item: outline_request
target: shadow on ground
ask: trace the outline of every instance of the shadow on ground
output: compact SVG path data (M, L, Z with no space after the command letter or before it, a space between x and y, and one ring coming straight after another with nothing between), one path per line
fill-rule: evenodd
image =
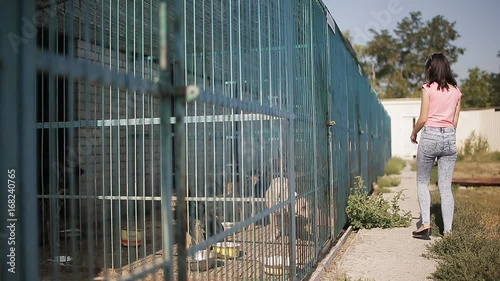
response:
M441 204L439 203L435 203L431 205L430 211L431 217L431 222L436 225L434 225L430 226L434 229L438 229L440 234L442 235L444 230L443 218L442 217ZM437 233L433 233L434 235Z

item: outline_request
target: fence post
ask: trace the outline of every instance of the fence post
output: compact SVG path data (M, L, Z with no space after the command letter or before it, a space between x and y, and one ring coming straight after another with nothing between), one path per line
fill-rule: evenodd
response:
M290 210L295 210L295 159L295 132L294 99L295 92L294 87L295 76L294 67L287 67L286 76L287 80L286 91L288 97L289 125L288 136L289 157L287 157L287 169L289 181L289 194L288 198L292 198L291 203ZM295 21L293 5L290 1L285 1L285 15L289 14L284 25L284 34L288 34L286 44L286 60L290 65L294 60L294 46L296 41L295 30L291 27L295 25ZM290 280L296 280L296 266L295 262L296 258L296 222L292 211L289 215L291 216L290 221L291 221L290 225L289 262L290 260L289 276Z
M0 217L2 226L0 232L1 265L0 280L38 280L39 269L38 264L38 234L32 235L33 231L37 229L37 201L36 197L37 185L36 162L32 160L36 158L36 124L35 67L33 63L35 54L35 41L31 33L27 34L26 28L21 19L32 19L35 11L35 1L31 0L13 1L8 5L3 5L0 13L1 35L0 48L1 52L0 71L0 127L2 131L0 138L0 173L2 185L0 189L1 206Z
M161 206L162 228L162 243L163 259L167 261L167 265L163 268L164 272L164 281L173 280L173 227L172 206L171 202L173 182L172 173L172 131L170 121L172 114L172 107L171 96L165 94L160 95L160 105L159 109L160 115L160 131L161 153L160 161L161 163ZM162 92L166 93L171 86L171 82L169 78L169 72L167 52L168 42L168 30L167 26L168 12L168 8L167 1L165 0L160 3L159 11L160 23L160 61L159 86Z

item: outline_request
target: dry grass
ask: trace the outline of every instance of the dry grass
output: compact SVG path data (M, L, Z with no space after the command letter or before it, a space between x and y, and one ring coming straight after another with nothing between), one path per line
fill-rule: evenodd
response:
M463 190L454 190L456 210L453 225L453 232L452 237L436 241L431 247L431 255L441 261L433 274L434 280L500 280L500 254L500 203L500 187L481 187ZM433 225L442 230L442 224L438 192L433 192L433 202L431 209L433 220Z
M467 204L473 209L478 210L477 215L480 217L476 218L479 223L484 229L483 235L491 239L500 239L500 203L500 188L496 187L483 187L479 188L465 190L461 190L455 194L455 198L458 204Z
M478 162L458 161L455 166L454 177L457 178L483 178L500 177L500 162L492 162L488 163L482 162Z
M410 163L410 170L413 171L417 171L417 165L416 160L412 160L408 163Z

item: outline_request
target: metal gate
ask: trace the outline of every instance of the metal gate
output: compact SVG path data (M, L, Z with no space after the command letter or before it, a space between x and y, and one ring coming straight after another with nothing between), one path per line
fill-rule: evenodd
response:
M218 280L306 279L347 223L345 211L349 189L358 175L371 184L383 171L383 166L390 156L390 120L361 70L350 45L343 37L324 5L319 1L244 1L222 0L197 1L123 0L23 0L2 6L0 32L2 36L0 66L2 150L1 169L7 186L1 188L2 223L0 268L2 280Z

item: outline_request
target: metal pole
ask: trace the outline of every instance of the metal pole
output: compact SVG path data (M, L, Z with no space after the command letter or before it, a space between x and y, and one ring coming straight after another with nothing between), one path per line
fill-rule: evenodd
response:
M295 135L294 104L294 88L295 74L294 69L291 65L287 70L286 74L287 88L286 92L288 96L289 125L288 134L289 132L288 143L289 151L287 159L287 169L289 181L289 194L288 198L295 198L295 149L294 151ZM289 257L290 261L289 276L290 280L296 280L296 234L296 223L293 210L295 210L295 200L291 200L290 210L290 230ZM294 10L292 2L284 1L285 9L284 7L285 14L288 14L288 20L284 22L285 34L293 35L294 33L295 18L293 15ZM286 61L290 63L294 61L294 54L295 36L289 36L286 46Z
M35 55L35 30L29 30L21 19L32 19L35 11L35 2L31 0L25 0L3 5L0 22L3 24L0 33L3 39L0 46L2 56L0 63L0 127L3 132L0 137L0 152L2 156L0 161L1 175L4 184L1 188L0 216L2 226L0 236L2 255L0 259L2 265L0 274L1 280L38 280L38 241L37 237L28 236L34 229L38 229L36 192L37 188L36 160L36 121L35 68L32 62Z
M173 242L172 229L173 224L171 199L172 195L172 142L172 132L170 122L170 118L172 114L171 105L171 96L165 95L160 95L160 114L161 162L161 206L162 228L162 238L163 259L168 262L164 268L164 281L173 280L173 270L172 263L173 255L172 246ZM168 44L167 39L167 23L168 13L166 0L160 2L160 68L159 87L171 87L168 75L167 48Z
M22 210L21 215L21 232L26 238L32 230L33 226L37 227L37 210L32 206L37 206L36 191L36 177L32 176L36 174L36 164L32 160L37 156L36 139L36 94L34 81L35 79L35 68L33 63L35 52L35 40L31 39L22 49L18 58L21 66L20 72L22 79L18 81L20 89L20 102L17 108L21 117L20 124L20 139L21 147L20 156L21 162L20 169L22 182L19 194L23 196L19 208ZM19 269L23 271L21 276L23 280L38 280L38 239L23 239ZM33 18L35 3L33 0L23 0L19 5L21 12L21 18ZM23 111L19 110L22 106Z
M179 240L177 244L178 258L178 280L187 280L186 259L187 261L186 240L187 223L186 218L186 203L185 199L186 193L186 169L185 165L186 161L185 144L186 140L184 119L186 99L185 98L185 87L184 66L185 60L184 56L185 48L184 11L184 1L180 0L173 0L174 8L173 30L174 34L173 39L175 44L171 71L173 71L173 85L176 89L173 94L178 94L174 101L175 126L174 131L174 147L176 152L174 165L175 179L175 187L177 194L177 205L176 209L177 215L177 228Z

